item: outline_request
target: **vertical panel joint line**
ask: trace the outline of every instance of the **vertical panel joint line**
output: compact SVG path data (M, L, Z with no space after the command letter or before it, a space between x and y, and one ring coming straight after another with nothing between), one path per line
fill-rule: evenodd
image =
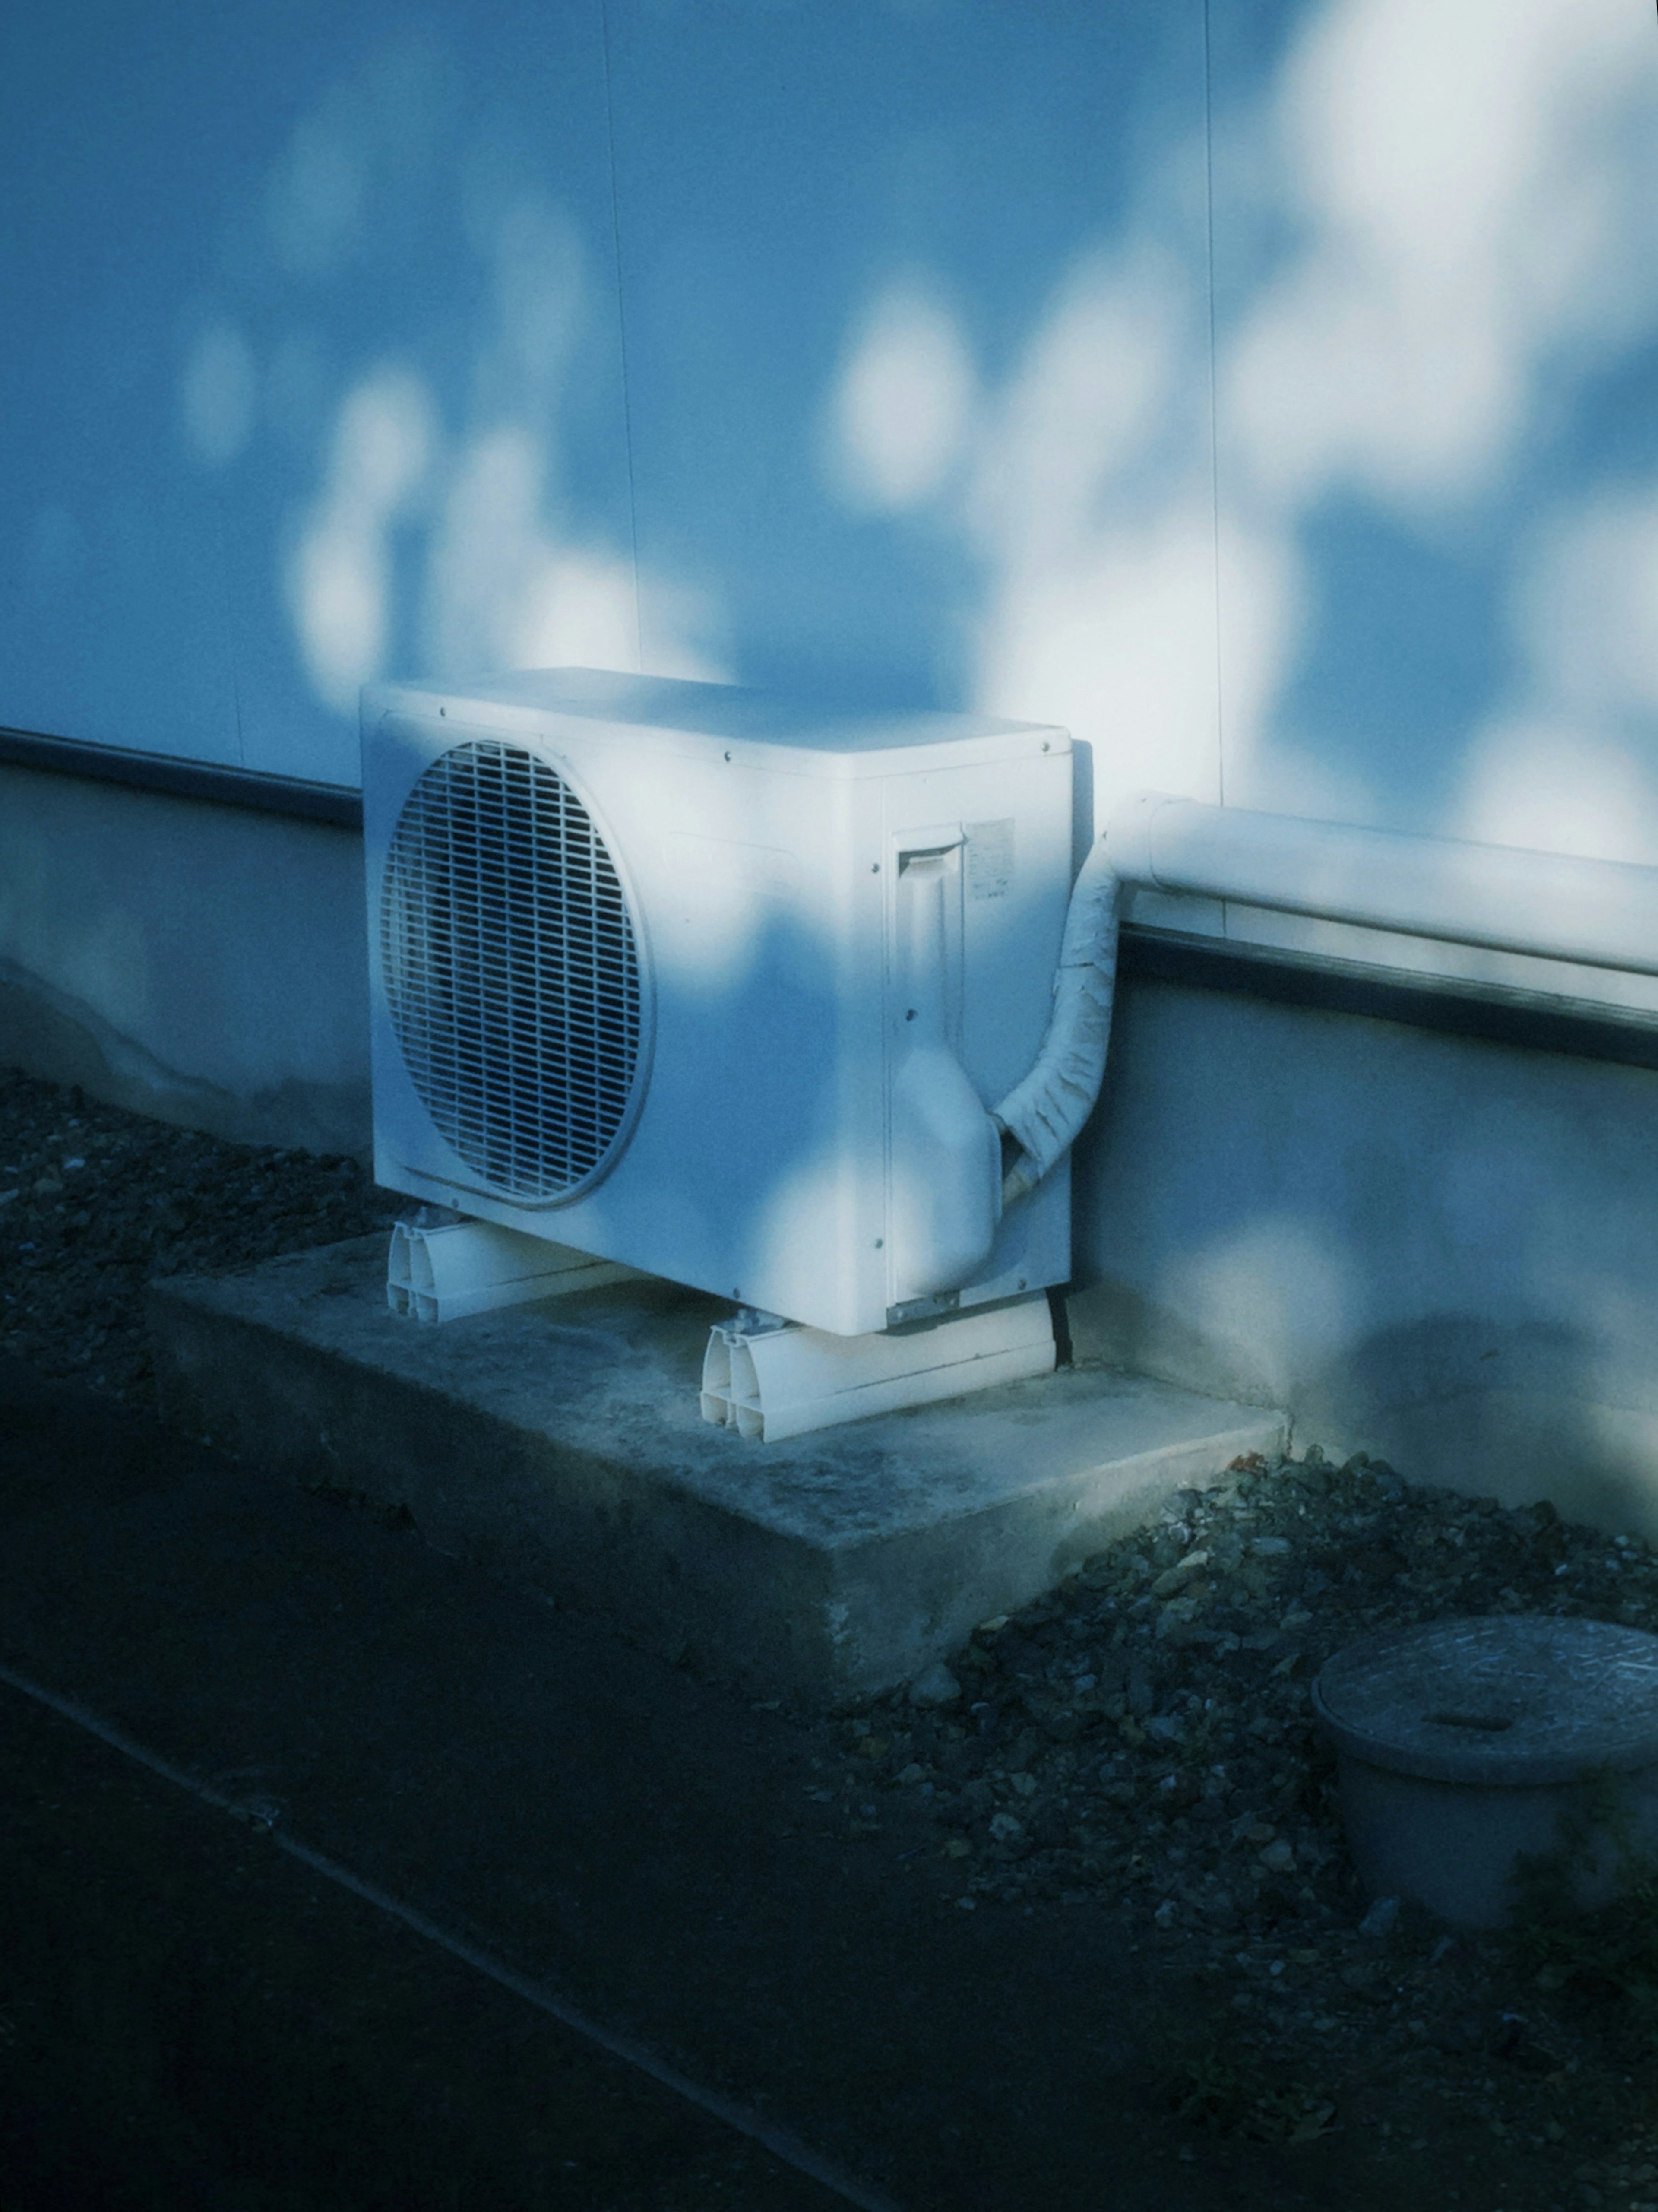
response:
M604 88L612 220L613 244L629 508L629 540L635 619L635 657L640 672L645 672L634 450L619 207L615 115L611 72L609 0L598 0Z

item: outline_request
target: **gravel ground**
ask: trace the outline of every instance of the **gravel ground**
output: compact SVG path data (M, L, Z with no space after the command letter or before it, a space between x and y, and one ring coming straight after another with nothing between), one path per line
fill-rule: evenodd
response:
M1308 1686L1326 1657L1374 1629L1455 1614L1550 1611L1658 1628L1658 1556L1642 1540L1564 1522L1548 1504L1503 1511L1493 1501L1413 1486L1363 1453L1336 1468L1314 1446L1299 1457L1239 1462L1215 1490L1180 1493L1157 1524L1100 1553L1038 1605L987 1623L932 1680L852 1716L818 1723L822 1802L837 1805L851 1832L878 1832L894 1792L928 1808L947 1911L1107 1911L1179 1998L1182 2018L1159 2092L1198 2128L1286 2142L1356 2123L1419 2143L1454 2120L1531 2150L1539 2204L1658 2212L1658 1884L1571 1931L1535 1924L1507 1937L1461 1938L1359 1890L1342 1844L1331 1759L1312 1727ZM153 1274L231 1267L387 1227L397 1207L353 1160L230 1145L0 1071L0 1349L144 1408L154 1404L140 1291Z
M830 1725L850 1826L878 1824L884 1790L928 1800L962 1910L1106 1909L1216 2021L1207 2046L1187 2045L1163 2083L1169 2100L1198 2125L1281 2142L1302 2141L1353 2118L1419 2146L1454 2116L1534 2153L1538 2203L1658 2208L1658 1885L1642 1887L1612 1912L1564 1928L1541 1918L1504 1937L1457 1937L1412 1908L1364 1894L1346 1857L1336 1804L1334 1760L1313 1726L1308 1687L1325 1659L1373 1630L1454 1615L1552 1612L1658 1628L1658 1556L1643 1541L1564 1522L1548 1504L1504 1511L1492 1500L1413 1486L1362 1453L1337 1468L1315 1445L1302 1456L1238 1461L1214 1490L1179 1493L1157 1524L1097 1555L1048 1599L982 1625L948 1668L902 1696Z
M354 1159L234 1145L84 1099L82 1095L0 1069L0 1349L27 1359L42 1374L79 1380L147 1410L154 1407L153 1376L143 1317L142 1285L155 1275L230 1267L292 1250L370 1233L392 1221L397 1210Z

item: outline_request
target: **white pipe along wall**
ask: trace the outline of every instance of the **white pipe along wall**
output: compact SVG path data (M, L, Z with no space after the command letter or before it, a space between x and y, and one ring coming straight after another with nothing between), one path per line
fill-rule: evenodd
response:
M1142 793L1124 802L1090 853L1073 889L1054 988L1054 1006L1037 1060L1020 1084L991 1110L993 1123L1017 1148L1004 1182L1005 1204L1034 1187L1072 1143L1090 1115L1102 1082L1109 1033L1118 933L1125 892L1136 888L1186 894L1487 949L1643 974L1658 974L1658 868L1319 822Z

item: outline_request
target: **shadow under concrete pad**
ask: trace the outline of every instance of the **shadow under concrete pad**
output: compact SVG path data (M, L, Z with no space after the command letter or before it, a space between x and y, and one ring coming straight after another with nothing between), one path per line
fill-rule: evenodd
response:
M431 1543L513 1577L758 1696L844 1704L909 1680L988 1616L1029 1601L1112 1538L1139 1524L1178 1486L1212 1482L1236 1455L1282 1444L1283 1419L1102 1369L1078 1369L766 1445L703 1422L696 1393L708 1326L730 1309L667 1284L641 1280L429 1328L386 1310L384 1239L370 1238L285 1258L229 1277L169 1280L152 1289L150 1308L161 1405L168 1419L290 1480L361 1492L409 1512Z
M1278 2211L1287 2204L1379 2208L1410 2199L1412 2174L1337 2137L1294 2151L1191 2142L1156 2114L1145 2056L1149 1962L1128 1954L1115 1917L1097 1909L961 1911L895 1802L874 1833L850 1833L811 1798L817 1738L445 1557L379 1517L277 1486L123 1412L48 1389L0 1365L0 1652L9 1675L46 1686L248 1810L246 1824L211 1810L8 1687L0 1692L0 1774L13 1807L3 1836L6 2050L0 2090L7 2203L179 2207L573 2207L573 2212L698 2212L716 2202L760 2212L812 2212L834 2197L524 2008L271 1846L270 1824L560 1995L570 2006L793 2136L908 2212ZM1201 2028L1205 1992L1175 1982L1163 2011Z

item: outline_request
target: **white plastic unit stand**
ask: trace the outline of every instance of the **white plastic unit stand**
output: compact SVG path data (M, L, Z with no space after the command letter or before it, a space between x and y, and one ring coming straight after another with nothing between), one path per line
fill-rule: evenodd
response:
M388 1257L387 1298L392 1314L424 1322L440 1322L531 1301L637 1278L637 1271L536 1237L488 1223L469 1220L430 1227L398 1223L393 1228Z
M705 1421L733 1427L744 1437L770 1443L829 1426L1050 1373L1056 1364L1052 1319L1046 1296L1040 1295L908 1331L850 1337L746 1316L713 1329L705 1357L700 1405Z

